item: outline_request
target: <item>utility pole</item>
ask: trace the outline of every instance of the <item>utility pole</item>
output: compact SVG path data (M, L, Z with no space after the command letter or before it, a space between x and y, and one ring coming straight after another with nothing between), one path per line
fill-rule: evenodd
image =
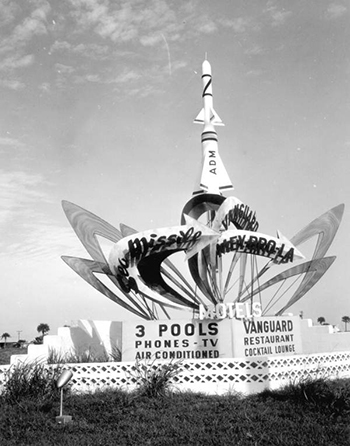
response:
M17 331L18 335L18 343L20 339L20 334L22 331L23 330L19 330Z

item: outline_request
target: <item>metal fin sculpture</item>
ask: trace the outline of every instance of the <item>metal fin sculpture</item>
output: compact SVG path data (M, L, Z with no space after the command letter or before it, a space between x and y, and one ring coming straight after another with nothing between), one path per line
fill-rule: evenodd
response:
M170 228L165 228L137 233L131 228L125 225L121 226L122 232L90 212L70 202L63 201L62 205L68 219L81 242L94 260L63 256L62 258L73 270L92 286L113 301L134 314L145 319L157 319L160 308L169 317L164 307L189 308L197 310L201 301L183 275L167 258L170 254L186 250L188 256L192 256L208 244L213 243L219 237L219 233L188 217L186 225ZM115 243L107 262L97 235ZM96 274L105 274L117 290L114 292L96 277ZM180 291L175 290L165 281L164 277Z
M298 288L283 306L273 312L279 316L304 296L320 279L334 261L335 257L324 257L332 243L340 224L344 210L344 205L337 206L313 221L293 237L289 242L281 236L277 238L256 232L238 229L244 227L243 219L239 225L233 216L243 216L233 210L244 205L238 200L229 196L225 204L225 198L211 194L205 194L193 197L184 209L198 218L209 211L213 230L192 218L188 218L186 224L178 227L157 229L140 233L121 223L121 231L90 212L64 200L63 208L74 230L93 260L65 256L61 257L73 270L92 286L121 307L144 319L158 319L161 311L169 318L166 307L186 308L196 312L200 303L219 303L229 297L231 301L245 302L263 294L268 289L291 278L304 276ZM313 237L317 237L317 243L311 260L289 268L260 284L261 277L276 264L282 265L304 256L295 248ZM198 289L192 286L180 271L168 258L173 253L186 250L190 252L197 245L197 252L194 250L188 260L191 275ZM267 262L250 281L246 281L248 258L257 256L267 257ZM230 256L230 266L226 277L218 278L219 272L218 263L222 256ZM115 243L107 261L97 235ZM276 294L264 307L265 315L280 301L280 296ZM236 295L232 291L232 274L240 264ZM117 290L113 291L96 277L101 274L105 275ZM276 260L278 255L282 261L292 249L294 255L282 263ZM222 248L224 240L229 241L227 250ZM251 227L253 219L247 219ZM183 213L182 222L186 221ZM224 287L220 287L220 283L224 283Z
M203 225L196 220L186 217L186 224L181 226L157 229L129 235L118 241L113 247L109 257L109 267L122 289L127 293L132 289L136 293L140 292L155 302L171 305L180 308L184 306L198 308L197 304L178 293L165 282L161 274L161 263L171 254L181 251L186 251L187 256L192 256L208 244L213 242L219 237L218 233Z

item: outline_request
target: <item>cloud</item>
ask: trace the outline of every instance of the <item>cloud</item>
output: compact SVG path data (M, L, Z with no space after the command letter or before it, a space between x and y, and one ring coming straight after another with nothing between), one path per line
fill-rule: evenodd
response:
M148 36L144 36L140 38L140 43L145 46L153 46L160 43L162 40L162 35L159 33L154 35Z
M74 83L78 84L93 83L105 83L105 82L101 77L100 75L96 74L86 74L84 75L78 75L74 77Z
M0 15L0 25L3 26L7 25L13 21L15 17L17 10L18 12L19 6L12 0L4 0L1 2Z
M245 54L249 56L253 56L257 55L264 54L266 50L259 45L255 45L251 47L244 51Z
M0 224L3 236L0 241L1 246L0 253L0 258L14 258L18 262L28 260L42 262L46 260L55 259L68 252L73 255L81 255L82 251L74 231L70 227L67 221L67 226L61 226L48 217L49 213L43 211L47 206L51 206L56 203L51 199L49 192L51 184L42 175L29 173L24 171L18 171L8 172L0 169ZM17 146L17 141L10 138L1 138L0 142L13 147Z
M101 79L99 75L93 74L88 74L85 76L85 80L88 82L99 83L101 82Z
M118 94L122 94L126 96L136 96L144 98L148 96L157 94L162 91L160 87L156 86L159 85L158 78L163 76L163 71L159 67L154 71L152 70L147 72L139 73L132 69L126 69L121 73L117 76L110 79L107 82L115 85L115 90L119 92ZM143 78L142 84L138 84L137 80ZM149 81L145 81L146 78L151 80ZM125 87L127 84L127 88Z
M109 56L110 47L106 44L104 45L93 43L81 43L74 45L66 41L56 40L52 45L49 51L49 56L56 52L63 54L67 53L69 54L78 55L90 59L96 60L100 60L107 59Z
M1 169L0 174L0 227L2 227L2 233L6 235L6 241L17 232L19 238L23 238L26 232L24 229L23 223L36 220L41 216L37 210L39 204L51 202L46 191L48 186L48 182L44 180L42 176L27 173L23 171L8 172Z
M218 29L216 24L212 21L207 21L209 22L203 23L197 26L197 30L201 33L207 34L211 34L214 33Z
M11 27L7 31L3 31L0 35L0 52L1 56L0 67L0 71L5 72L11 72L11 77L6 78L2 77L0 81L0 87L16 91L22 90L25 86L25 82L19 77L23 74L18 70L22 70L34 64L35 59L33 54L26 54L25 47L31 42L33 37L45 34L47 33L47 17L52 8L46 0L33 0L30 2L9 2L5 0L1 4L0 22L5 30L4 26L11 23Z
M148 85L140 87L134 88L129 88L127 92L128 96L137 96L140 98L144 98L149 96L153 96L160 93L162 90L155 85L146 84Z
M0 80L0 86L15 90L23 89L27 80L34 81L38 78L31 75L33 70L24 71L31 66L42 64L42 72L46 77L41 77L37 87L41 94L49 93L69 87L74 88L74 84L112 84L125 86L119 93L124 96L140 94L144 96L162 91L162 85L165 77L184 66L178 51L178 42L193 41L200 36L211 36L224 27L239 33L260 30L259 24L250 17L225 18L217 9L214 15L209 15L198 1L190 0L184 4L165 0L142 0L113 2L109 0L67 0L63 2L40 0L32 0L21 5L20 12L14 11L11 17L16 16L11 34L0 41L0 53L11 50L11 54L0 61L0 71L11 71L11 78ZM142 73L139 68L142 64L134 62L152 58L152 62ZM275 14L275 21L282 21L284 16L275 6L269 14ZM137 81L143 77L143 87L137 85ZM97 68L95 60L102 61ZM33 51L34 44L39 51Z
M38 88L42 93L49 94L51 91L51 84L47 82L45 82L41 84L38 87Z
M22 142L17 139L9 137L0 137L0 152L2 151L9 150L7 151L12 150L25 147L25 146Z
M286 21L287 19L292 13L291 11L287 11L283 10L284 11L276 11L271 14L272 20L272 26L279 26L283 25Z
M23 261L27 260L36 261L41 263L53 260L61 261L60 256L68 253L70 255L86 255L80 246L76 235L67 222L67 227L60 226L47 219L36 216L28 223L24 223L21 228L25 236L20 242L11 243L1 249L0 257L7 257L10 255L18 261Z
M140 73L138 73L133 70L129 70L125 69L125 70L111 82L119 84L124 84L124 83L136 80L142 77Z
M92 44L88 44L84 43L86 44L79 44L71 48L71 52L82 55L86 57L101 58L102 58L106 57L109 49L107 45Z
M251 30L255 31L260 29L259 28L258 24L254 22L255 21L248 17L237 17L239 18L231 19L223 18L219 19L219 23L223 26L232 30L237 33L243 33Z
M17 55L15 52L12 56L4 57L0 62L0 72L4 73L0 82L0 87L16 91L22 90L25 86L25 84L20 78L20 74L22 74L17 71L21 69L23 70L29 66L33 65L35 59L32 54L22 55L18 51Z
M8 89L17 91L22 89L26 86L25 85L22 81L11 79L4 79L0 80L0 86Z
M25 17L19 24L15 26L11 34L0 42L0 52L13 51L17 51L29 42L35 36L45 34L47 33L47 16L51 9L49 3L44 0L38 0L33 3L36 7L29 16Z
M74 73L75 71L75 70L72 66L64 65L66 64L56 63L55 66L57 73L64 75L69 74L67 75Z
M188 64L184 61L176 61L172 63L172 72L176 71L177 70L185 68L187 65Z
M288 17L292 16L292 12L287 10L283 8L279 8L276 3L275 0L270 0L267 4L265 11L271 18L271 26L275 27L283 25L286 21Z
M332 20L332 19L336 19L342 16L346 13L347 13L347 8L343 5L335 3L331 3L328 7L325 14L326 18Z
M13 70L19 68L23 68L33 64L34 60L34 56L31 54L23 56L21 56L17 54L13 55L15 56L10 56L1 60L0 63L0 71L6 71Z
M79 84L88 83L86 82L93 83L108 84L123 85L123 92L126 93L132 88L129 84L133 83L142 77L142 74L137 72L132 69L125 68L119 75L115 76L114 74L109 76L108 75L102 76L99 74L91 74L75 75L73 81L74 83ZM129 89L125 90L125 84L128 84L128 88Z
M68 0L72 7L69 13L77 24L79 32L83 32L89 29L93 29L98 35L105 38L109 38L113 41L128 41L137 35L137 27L135 26L136 14L133 14L131 5L127 3L121 4L119 2L109 7L98 0Z
M89 29L93 30L99 36L119 44L131 42L136 43L140 42L144 46L152 46L162 40L158 36L159 32L165 34L170 38L175 35L179 36L179 32L184 28L183 20L179 17L182 8L172 9L169 3L164 0L148 0L147 4L140 2L120 2L108 3L96 0L69 0L72 7L70 15L76 23L78 32L84 32ZM211 32L215 24L211 24L207 20L203 22L201 32ZM197 16L195 24L201 22L201 18Z
M27 160L31 158L30 153L30 148L26 144L19 140L10 136L10 133L7 133L9 136L0 137L0 145L1 167L3 169L12 170L13 166L16 171L20 170L20 166L27 162ZM0 176L2 171L0 168ZM2 180L0 177L0 185Z
M93 25L100 23L104 18L108 16L108 9L107 5L102 2L98 0L69 0L69 2L73 8L70 10L70 14L76 21L83 30L87 29Z
M56 40L52 45L49 52L50 56L53 52L67 51L71 51L73 46L72 45L72 44L66 41L62 41Z
M61 90L67 87L68 83L68 82L72 82L79 83L78 78L79 80L80 76L75 76L76 70L74 67L60 63L56 63L55 66L55 70L57 74L57 76L55 82L55 87L60 90Z
M31 206L37 202L50 202L46 190L49 183L40 175L31 174L23 171L11 171L0 170L0 207L2 214L0 214L0 224L8 223L7 222L9 218L15 222L18 217L22 218L24 212L31 212Z

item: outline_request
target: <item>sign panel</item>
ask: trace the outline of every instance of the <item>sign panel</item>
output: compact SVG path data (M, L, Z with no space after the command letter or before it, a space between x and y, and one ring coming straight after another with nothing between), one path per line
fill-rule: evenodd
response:
M238 319L170 320L142 321L123 322L123 330L122 355L123 361L129 361L151 359L168 361L173 360L196 360L239 357L246 358L301 354L302 348L299 316L281 316L279 317L258 317Z
M302 354L302 349L300 327L300 319L296 316L280 316L278 317L263 317L248 319L237 320L233 322L234 354L235 357L253 357Z
M164 360L165 361L185 359L190 360L196 359L200 360L205 359L226 358L233 357L232 334L232 323L229 319L223 320L209 320L178 320L136 321L123 323L123 348L122 355L123 361L130 361L148 359Z

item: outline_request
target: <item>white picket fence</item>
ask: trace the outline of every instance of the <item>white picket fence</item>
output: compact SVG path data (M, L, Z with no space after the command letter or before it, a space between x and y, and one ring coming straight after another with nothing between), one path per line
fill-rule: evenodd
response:
M262 391L266 388L275 389L289 383L293 383L310 377L315 378L319 377L336 378L350 378L350 352L342 352L258 358L254 359L239 358L227 359L216 359L197 361L182 361L179 365L179 373L173 378L172 383L175 389L196 391L210 394L224 394L230 392L240 392L246 394ZM130 391L136 386L135 362L110 362L108 363L94 363L64 364L63 368L73 371L72 389L79 392L84 392L107 388L122 388ZM0 390L4 383L10 366L0 366ZM148 365L155 368L157 363ZM51 364L46 367L55 367Z

